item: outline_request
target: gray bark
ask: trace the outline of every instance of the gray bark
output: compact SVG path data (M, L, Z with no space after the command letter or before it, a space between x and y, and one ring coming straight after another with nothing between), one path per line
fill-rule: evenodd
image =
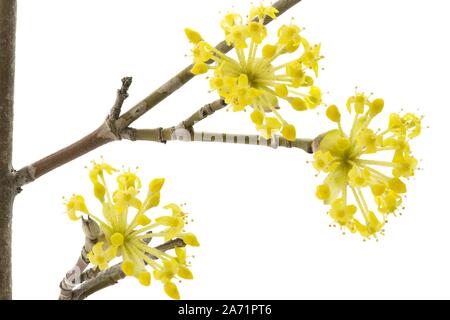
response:
M16 9L16 0L0 0L0 299L12 299L12 293L11 264L12 214L13 204L16 193L16 189L13 177L12 158L13 111L14 83L15 49Z

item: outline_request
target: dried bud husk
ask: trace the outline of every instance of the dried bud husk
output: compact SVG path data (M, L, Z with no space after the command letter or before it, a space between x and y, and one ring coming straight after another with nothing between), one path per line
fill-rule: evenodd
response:
M312 146L312 153L318 152L320 144L325 136L330 132L326 132L326 133L321 134L317 136L317 137L313 139L311 146Z
M83 218L82 219L82 229L87 238L93 241L97 242L102 233L99 226L98 225L95 221L88 217L87 219Z

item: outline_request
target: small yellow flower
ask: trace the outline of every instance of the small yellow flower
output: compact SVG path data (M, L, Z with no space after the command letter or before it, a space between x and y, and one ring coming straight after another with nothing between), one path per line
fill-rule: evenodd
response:
M338 224L342 226L346 226L352 228L352 224L354 219L354 214L356 213L357 209L354 205L347 205L344 200L345 199L339 198L332 203L332 206L330 211L330 215Z
M329 106L326 112L327 117L336 124L338 128L329 132L322 137L317 150L315 150L313 165L319 172L326 172L327 176L322 184L317 187L316 196L326 204L332 205L328 215L340 226L354 232L359 232L364 238L375 237L381 232L389 214L395 214L402 202L402 196L407 190L406 186L402 179L413 176L417 165L417 160L411 155L409 141L421 133L421 118L409 113L405 115L391 114L386 131L374 131L368 127L374 117L380 113L384 106L384 101L380 99L371 100L365 94L358 93L347 101L347 111L356 113L349 134L345 133L341 124L341 114L335 105ZM364 194L364 189L369 189L374 199L373 204L377 210L370 210L370 203ZM389 157L390 161L380 160L383 155ZM365 157L371 154L372 160Z
M147 245L152 240L152 246L156 239L163 241L169 241L176 238L181 238L188 246L198 246L199 242L194 234L185 232L185 222L188 215L177 205L172 203L165 206L167 213L156 217L152 220L146 215L150 209L158 206L160 201L160 192L165 182L163 178L154 179L149 184L144 201L137 199L142 188L141 181L134 172L128 170L117 175L117 189L111 193L106 180L106 174L110 175L118 171L105 163L99 164L94 162L89 174L91 180L94 186L94 195L101 202L103 218L91 213L88 209L82 196L74 195L66 203L67 212L72 221L80 218L77 213L85 214L98 223L103 234L100 242L96 244L88 254L89 261L101 270L106 270L113 259L118 258L122 260L122 271L128 276L135 276L142 285L147 286L151 284L151 274L147 269L153 269L156 280L160 280L163 284L165 292L172 298L179 299L179 293L176 285L173 281L179 279L192 279L193 277L186 260L186 248L175 248L175 256ZM158 260L150 258L155 256Z
M319 171L329 172L329 171L333 170L332 167L333 164L336 163L335 158L331 153L332 152L319 150L314 153L313 158L314 156L313 166Z
M187 37L191 43L196 44L202 41L202 39L201 35L197 32L188 28L186 28L185 31L185 33Z
M88 210L86 206L84 198L80 195L73 195L66 204L67 212L70 219L75 221L80 219L80 216L76 216L76 212L79 212L87 214Z
M106 270L108 267L108 263L115 258L117 253L117 249L115 246L111 246L104 250L104 242L97 242L93 247L91 251L89 252L87 256L89 260L93 265L98 266L101 271Z
M266 138L271 138L273 134L279 133L289 141L294 141L296 137L295 127L284 119L279 112L280 106L280 100L286 100L297 112L315 108L322 103L321 92L319 88L314 85L313 77L307 74L310 69L317 78L319 66L318 62L322 57L320 53L320 45L311 45L301 34L301 28L294 24L280 26L278 33L278 41L274 44L262 44L267 35L267 30L263 23L266 16L275 19L278 12L276 8L261 5L252 8L246 22L239 14L227 14L221 22L221 26L224 31L227 44L235 47L236 59L225 55L203 40L198 33L190 29L185 30L186 36L194 46L192 50L194 63L191 72L196 75L206 73L210 70L214 70L214 74L210 81L210 87L217 92L234 111L241 111L250 106L254 110L250 116L260 134ZM296 52L300 47L302 52L296 59L275 65L274 61L281 56ZM209 67L205 62L212 59L215 63ZM309 92L303 92L304 88L309 88ZM266 115L271 112L273 116Z
M258 6L252 7L250 11L249 18L251 20L257 18L260 20L262 20L267 16L273 19L276 19L276 15L278 14L278 10L276 8L272 7L268 7L264 6L262 3Z

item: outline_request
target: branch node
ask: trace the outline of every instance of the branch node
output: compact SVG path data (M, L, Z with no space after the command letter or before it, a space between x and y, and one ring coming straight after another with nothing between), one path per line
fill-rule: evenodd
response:
M163 132L164 128L160 127L156 130L158 130L158 133L159 137L158 138L161 143L165 144L168 142L166 141L168 140L164 139Z
M289 140L286 140L286 147L288 148L292 148L293 146L293 142Z
M273 135L270 140L270 145L272 149L277 149L279 146L279 136L277 135Z
M185 121L182 121L179 125L172 127L171 132L172 132L172 136L171 140L173 140L192 141L194 138L194 130L193 126L185 125Z
M136 141L136 134L137 130L134 128L129 127L122 130L121 129L120 136L123 140L124 139L132 141Z
M115 136L116 139L121 139L121 133L119 128L117 127L116 122L119 119L124 101L128 98L129 94L128 95L128 90L131 85L132 81L132 77L125 77L121 79L122 83L121 88L117 90L116 100L113 106L110 111L110 112L105 121L106 124L111 133Z
M100 237L101 233L101 232L100 228L96 222L89 217L87 219L83 218L82 219L82 229L86 237L91 240L96 240Z

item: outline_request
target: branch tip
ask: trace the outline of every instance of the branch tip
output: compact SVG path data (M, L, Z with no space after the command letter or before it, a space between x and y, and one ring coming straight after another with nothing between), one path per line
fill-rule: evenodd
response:
M117 93L116 100L112 108L108 117L108 122L112 122L116 120L120 117L121 109L123 105L124 101L129 97L128 91L132 83L132 77L125 77L121 79L122 84L121 88L117 90Z

